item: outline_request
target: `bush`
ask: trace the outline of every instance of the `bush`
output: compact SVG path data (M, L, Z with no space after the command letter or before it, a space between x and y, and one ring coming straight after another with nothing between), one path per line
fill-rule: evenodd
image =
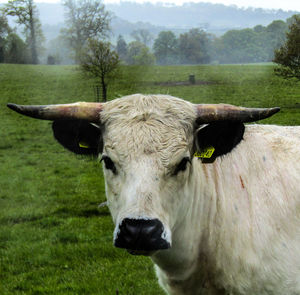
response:
M47 59L47 64L50 65L55 65L56 64L55 57L51 55L49 55Z
M294 15L292 18L292 22L287 33L287 38L286 43L277 50L275 50L275 57L273 61L279 65L279 67L275 68L274 73L285 78L296 78L300 80L300 15Z
M27 46L23 40L16 34L14 33L10 33L6 39L5 61L7 63L21 64L25 64L29 63L30 58L30 54Z

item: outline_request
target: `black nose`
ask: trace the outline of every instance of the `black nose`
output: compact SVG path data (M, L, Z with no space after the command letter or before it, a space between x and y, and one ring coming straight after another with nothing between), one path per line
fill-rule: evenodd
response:
M170 243L165 240L162 236L164 229L163 224L157 219L151 219L147 220L141 219L131 219L127 218L122 221L119 227L119 231L114 243L116 247L129 249L130 250L135 250L150 251L166 249L170 248Z

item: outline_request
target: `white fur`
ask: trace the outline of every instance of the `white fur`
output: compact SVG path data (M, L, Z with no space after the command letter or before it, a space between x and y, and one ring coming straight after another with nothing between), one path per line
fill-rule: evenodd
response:
M114 161L118 174L114 175L111 171L104 169L108 204L114 221L117 226L124 218L157 218L162 221L165 228L167 239L173 243L169 250L158 251L151 257L155 264L159 282L168 294L202 294L293 295L300 295L300 127L285 127L261 125L247 125L243 141L229 154L218 159L212 164L203 164L196 157L185 171L173 176L172 171L182 158L191 155L193 145L195 113L193 104L179 99L166 96L153 96L133 95L106 103L101 116L105 128L103 133L104 143L104 153Z

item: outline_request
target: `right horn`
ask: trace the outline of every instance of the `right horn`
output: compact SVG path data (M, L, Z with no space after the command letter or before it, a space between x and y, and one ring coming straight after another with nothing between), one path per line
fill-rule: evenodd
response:
M267 118L280 111L280 107L268 108L252 108L238 107L233 105L225 104L200 104L196 106L197 117L196 122L199 124L204 124L219 121L238 121L246 123L248 122L252 122L260 120Z

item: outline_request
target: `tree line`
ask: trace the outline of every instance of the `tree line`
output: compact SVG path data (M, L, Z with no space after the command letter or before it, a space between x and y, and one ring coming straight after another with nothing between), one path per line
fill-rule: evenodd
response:
M274 21L268 26L257 25L252 29L231 30L227 32L221 37L217 37L198 28L191 29L187 32L177 36L171 31L161 31L153 42L152 51L139 37L134 41L127 44L121 34L118 38L116 46L116 50L122 60L128 64L138 64L142 62L156 63L160 65L190 64L227 63L246 63L269 62L273 60L274 56L274 50L283 45L286 39L286 34L292 19L292 17L285 22L280 20ZM147 59L142 58L147 52ZM143 32L144 36L147 33Z
M202 30L197 28L189 30L191 31L182 34L178 37L171 31L161 31L153 43L152 50L148 45L153 41L153 37L146 29L137 30L132 33L132 36L135 40L127 44L123 37L119 35L116 46L116 51L120 57L121 60L127 64L137 65L158 64L162 65L183 64L205 64L210 62L209 50L210 44L210 36Z

